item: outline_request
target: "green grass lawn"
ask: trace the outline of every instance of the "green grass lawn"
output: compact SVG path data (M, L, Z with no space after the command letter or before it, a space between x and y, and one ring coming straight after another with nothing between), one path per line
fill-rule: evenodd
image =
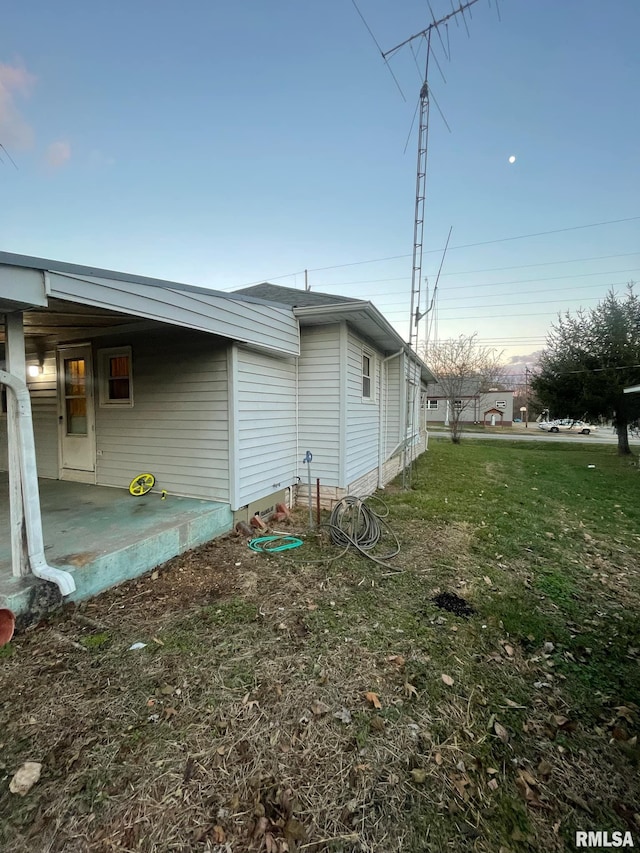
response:
M309 534L302 549L277 556L253 555L239 539L216 542L174 560L156 574L119 588L16 639L0 653L0 688L3 692L0 806L0 849L16 851L178 851L302 853L379 851L504 853L574 850L575 830L630 830L640 845L639 719L640 689L640 472L634 459L620 459L612 447L476 440L457 445L437 440L416 464L410 492L393 485L382 494L401 545L395 572L351 553L335 561L336 548ZM42 762L42 778L24 799L7 791L10 777L27 759ZM458 616L433 602L443 592L464 599L473 611ZM304 533L307 512L300 512L293 529ZM148 645L137 652L127 648L140 639Z

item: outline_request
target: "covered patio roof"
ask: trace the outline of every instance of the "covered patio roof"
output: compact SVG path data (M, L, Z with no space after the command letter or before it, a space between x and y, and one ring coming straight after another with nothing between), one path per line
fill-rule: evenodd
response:
M299 355L299 337L298 324L291 308L266 304L249 296L222 292L164 280L39 258L0 252L0 314L24 311L25 334L29 338L67 341L93 334L151 328L165 324L202 331L280 355ZM4 341L4 332L0 327L0 342Z

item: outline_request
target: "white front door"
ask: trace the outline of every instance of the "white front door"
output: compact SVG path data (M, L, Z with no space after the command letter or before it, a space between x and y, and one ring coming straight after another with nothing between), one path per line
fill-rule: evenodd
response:
M58 380L61 478L86 482L95 482L95 432L94 387L92 365L92 354L90 345L84 344L58 349Z

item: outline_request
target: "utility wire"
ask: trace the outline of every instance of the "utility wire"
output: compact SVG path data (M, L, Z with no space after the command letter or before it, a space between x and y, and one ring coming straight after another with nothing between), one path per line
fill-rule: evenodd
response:
M590 273L574 276L566 276L535 279L523 279L504 282L491 282L482 284L447 286L446 292L455 289L463 289L469 291L474 291L490 287L500 287L504 285L508 285L589 277L629 272L640 272L640 270L618 270L599 273ZM589 285L580 284L573 287L565 287L529 290L523 291L518 290L517 295L527 295L533 293L541 293L567 291L580 291L601 288L622 287L626 285L627 281L610 281ZM481 294L475 296L470 292L465 294L442 298L440 301L457 301L461 299L489 299L503 296L503 293ZM384 291L371 294L370 299L376 302L390 296L398 296L398 290ZM384 306L405 304L403 302L384 302Z
M441 277L449 276L475 275L480 273L533 268L544 266L551 266L570 263L588 262L598 260L638 256L640 252L629 252L582 258L563 259L559 260L490 268L481 268L473 270L442 272ZM365 284L396 281L406 281L407 276L361 280L342 282L326 282L321 287L345 287L355 284ZM448 289L469 287L473 285L450 285ZM579 278L589 274L578 274L570 277Z
M449 247L448 251L490 245L499 243L555 234L640 220L640 216L629 217L555 229L527 234L501 238ZM404 253L395 255L315 268L307 268L307 272L317 272L362 265L412 257L412 253ZM274 281L304 274L304 270L298 270L290 273L276 276L271 276L250 282L244 285L233 286L234 288L248 286L266 281ZM424 251L424 254L442 254L442 248Z
M5 146L1 143L0 144L0 148L4 153L13 165L16 170L18 172L18 168L15 162L7 150Z
M569 279L576 279L621 273L626 270L616 270L593 273L585 273L573 275L553 277L544 277L533 279L521 279L504 282L473 283L456 285L447 285L447 292L451 290L476 290L488 287L498 287L504 284L542 282ZM408 276L368 280L361 280L343 283L341 286L345 288L351 285L356 285L405 281ZM374 299L380 296L397 295L398 289L390 291L382 291L371 294ZM569 288L562 287L563 291L590 287L601 287L602 283L595 285L579 285ZM433 274L424 277L432 278ZM460 298L456 296L451 298Z

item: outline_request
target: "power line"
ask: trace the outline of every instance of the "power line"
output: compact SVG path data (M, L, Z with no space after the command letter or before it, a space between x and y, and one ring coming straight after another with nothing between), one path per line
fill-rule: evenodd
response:
M501 238L449 247L448 251L482 246L560 233L640 220L640 216L629 217L555 229L527 234ZM308 272L317 272L382 262L412 257L411 252L395 255L315 268L308 268ZM304 274L304 269L276 276L271 276L226 289L249 286L267 281L274 281ZM442 248L425 251L425 254L442 254Z
M520 304L527 305L542 305L558 303L566 304L566 298L554 300L533 300L526 302L494 303L489 301L490 298L494 298L502 294L494 294L488 299L483 296L476 297L470 296L467 298L474 299L486 299L486 305L471 306L458 304L454 307L444 308L442 310L447 311L472 310L482 308L486 308L490 310L497 307L506 307ZM516 295L519 297L527 294L545 292L557 292L563 289L552 289L543 291L536 290L526 291L521 291ZM394 308L394 306L402 306L406 304L403 300L402 302L384 302L383 306L385 310ZM606 285L609 288L619 286L623 286L626 282L613 282ZM441 299L440 302L458 302L460 297L452 297L447 299ZM599 296L585 297L583 301L593 301L599 299ZM581 288L584 290L602 287L602 285L594 285ZM395 311L391 311L388 313L398 313L401 309L399 308Z
M503 271L532 268L544 266L552 266L561 264L587 262L596 260L620 258L640 255L640 251L582 258L563 259L559 260L494 268L484 268L473 270L442 272L441 277L449 277L467 275L471 275L488 272ZM361 280L342 282L326 282L321 287L344 287L356 284L363 284L380 283L396 281L406 281L407 275L399 277ZM578 274L570 277L582 277L588 274ZM455 285L452 287L468 287L472 285ZM610 274L603 271L602 275ZM546 279L534 279L537 281ZM451 285L448 289L452 289Z
M577 285L574 287L548 288L544 289L535 289L523 291L518 291L518 297L534 293L555 293L567 291L595 289L603 288L603 286L608 287L622 286L622 282L611 282L607 284ZM442 299L439 302L457 300L461 297L455 296ZM486 299L486 295L482 296L469 296L464 298L479 299Z
M454 289L477 290L489 287L500 287L505 285L574 279L630 272L640 272L640 268L631 270L619 270L554 277L546 277L535 279L522 279L499 282L490 282L482 284L447 286L446 293ZM595 288L625 286L627 282L608 282L590 285L577 285L573 287L552 288L545 290L538 289L527 291L518 291L518 295L536 292L553 292L591 289ZM384 291L371 294L372 299L389 296L396 296L399 291ZM476 296L469 294L463 298L487 299L487 294ZM453 296L440 301L459 300L461 296ZM503 294L493 294L498 296Z

